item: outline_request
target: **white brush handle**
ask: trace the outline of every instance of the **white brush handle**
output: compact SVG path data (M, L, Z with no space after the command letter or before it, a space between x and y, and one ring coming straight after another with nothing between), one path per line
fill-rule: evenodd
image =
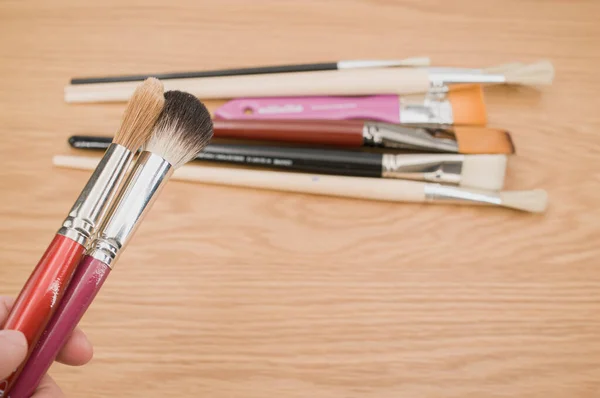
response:
M256 170L248 169L184 165L173 173L172 178L177 180L229 186L265 189L279 191L362 199L395 202L411 202L452 203L466 205L484 205L501 206L528 212L540 213L545 211L547 204L547 193L543 190L517 191L491 191L462 188L422 182L358 177L334 176ZM99 162L98 158L75 156L54 156L53 161L55 166L84 170L94 170Z
M217 99L245 97L297 96L326 95L349 96L358 95L426 93L430 87L429 73L425 70L416 68L371 68L328 71L302 72L255 75L229 76L162 80L165 91L176 90L188 92L202 99ZM123 83L105 83L78 85L69 85L65 87L65 101L70 103L127 101L140 82L125 82Z

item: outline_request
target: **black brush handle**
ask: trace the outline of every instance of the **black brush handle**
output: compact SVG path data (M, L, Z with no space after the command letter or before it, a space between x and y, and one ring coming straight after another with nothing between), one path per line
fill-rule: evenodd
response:
M150 77L154 77L161 80L168 79L196 78L209 77L229 76L280 73L337 70L338 66L337 62L331 62L327 63L297 64L289 65L271 66L244 68L240 68L205 71L166 73L147 75L128 75L100 77L76 78L71 79L70 84L75 85L85 84L106 83L125 82L142 81Z
M382 155L377 153L362 152L356 151L328 150L292 147L276 147L266 146L210 144L194 159L197 160L268 168L283 169L315 173L351 176L370 177L382 177ZM85 149L106 149L112 141L110 137L71 136L68 141L73 148Z

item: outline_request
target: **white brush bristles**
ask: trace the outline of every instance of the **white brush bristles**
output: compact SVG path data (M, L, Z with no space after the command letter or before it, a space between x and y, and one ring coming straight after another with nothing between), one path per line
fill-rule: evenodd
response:
M528 85L533 86L548 85L552 84L554 77L554 69L553 65L550 61L544 60L539 62L508 70L504 73L507 83L511 84Z
M212 139L213 133L213 127L210 114L206 107L193 95L179 91L169 91L164 94L165 100L164 108L157 121L151 137L144 150L152 152L164 158L176 169L196 157Z
M518 68L524 67L524 63L515 62L514 63L510 63L502 64L482 69L484 73L493 74L505 74Z
M537 190L521 191L508 191L500 192L500 196L503 206L532 213L541 213L545 211L547 207L548 195L546 191L541 189L535 189Z
M465 155L462 166L460 186L490 190L500 190L504 185L505 177L507 166L507 155Z

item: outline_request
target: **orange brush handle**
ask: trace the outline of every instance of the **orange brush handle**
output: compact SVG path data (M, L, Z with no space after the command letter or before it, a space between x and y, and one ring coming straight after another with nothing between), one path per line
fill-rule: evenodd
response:
M3 329L18 330L24 334L28 342L29 352L31 352L57 308L75 270L82 257L85 250L84 246L67 237L56 235L30 276L20 293L7 319ZM0 381L0 392L7 391L18 372L18 369L6 381Z

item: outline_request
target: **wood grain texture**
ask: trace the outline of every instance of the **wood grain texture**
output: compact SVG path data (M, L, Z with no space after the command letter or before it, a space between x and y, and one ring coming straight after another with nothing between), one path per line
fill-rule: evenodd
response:
M600 48L599 1L461 0L452 2L403 0L259 1L151 1L52 1L0 1L0 184L0 294L16 295L89 175L51 167L51 156L68 152L66 138L73 134L114 134L125 105L66 105L62 98L63 86L74 76L162 72L359 58L392 58L429 55L437 65L482 66L550 58L557 71L556 84L541 91L500 88L486 91L491 125L511 130L518 154L509 160L507 189L547 188L551 200L547 214L536 216L499 209L377 203L171 182L165 189L81 324L95 344L95 360L80 369L56 365L51 371L69 397L270 397L367 398L596 397L600 395L600 171L600 114L598 107Z

